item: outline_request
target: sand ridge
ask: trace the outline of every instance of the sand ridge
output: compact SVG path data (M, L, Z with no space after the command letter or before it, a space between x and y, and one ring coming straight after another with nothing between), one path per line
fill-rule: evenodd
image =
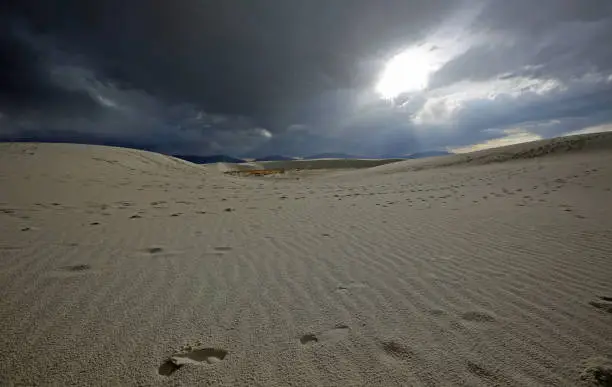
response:
M0 384L45 385L301 385L305 386L508 385L607 385L612 354L612 260L612 148L609 135L593 135L580 140L569 138L480 153L467 162L464 155L405 161L351 171L324 169L299 179L251 178L224 175L218 166L200 166L155 153L120 148L63 144L0 144L0 350Z

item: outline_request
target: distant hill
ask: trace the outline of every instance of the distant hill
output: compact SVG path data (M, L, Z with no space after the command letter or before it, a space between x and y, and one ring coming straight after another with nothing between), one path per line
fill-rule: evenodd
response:
M363 157L342 153L319 153L321 154L317 154L305 157L303 159L307 160L316 159L359 159L363 158Z
M354 155L343 153L322 153L304 157L305 160L314 159L414 159L430 157L442 156L451 155L452 153L446 151L433 150L429 151L416 152L411 154L384 154L379 157L358 155Z
M428 151L418 152L410 154L408 158L413 159L432 157L445 156L453 154L453 153L447 151L443 151L431 150L433 151Z
M286 156L278 155L269 155L271 156L267 156L255 159L254 161L288 161L295 160L295 158Z
M247 160L235 158L227 155L198 156L196 155L172 155L175 157L198 164L207 164L220 162L231 163L245 163ZM428 157L443 156L453 154L445 151L424 151L406 155L397 155L389 154L378 157L381 159L415 159ZM343 153L336 153L331 152L327 153L321 153L308 156L303 158L303 160L328 159L378 159L377 157L373 157L354 155ZM288 161L297 160L294 157L278 155L270 155L255 159L256 162L281 161Z
M382 156L382 158L392 158L413 159L417 159L421 158L434 157L451 155L452 153L445 151L431 150L433 151L427 151L417 152L410 154L399 155L395 154L387 154Z
M195 155L171 155L174 157L194 163L199 164L206 164L222 162L229 163L244 163L245 160L235 158L230 156L224 155L199 156Z

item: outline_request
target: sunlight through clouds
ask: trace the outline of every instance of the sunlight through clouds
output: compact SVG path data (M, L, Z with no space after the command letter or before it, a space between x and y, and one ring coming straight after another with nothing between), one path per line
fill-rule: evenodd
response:
M432 56L426 48L422 47L417 47L398 54L388 62L376 87L377 92L384 98L388 99L392 99L405 92L418 91L425 89L427 87L430 75L435 69Z

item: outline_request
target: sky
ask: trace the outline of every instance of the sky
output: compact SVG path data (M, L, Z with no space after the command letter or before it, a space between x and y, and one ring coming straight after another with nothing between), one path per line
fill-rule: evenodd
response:
M9 0L0 17L0 140L60 141L129 146L173 154L209 155L222 153L245 158L272 155L304 156L316 153L339 152L372 157L407 154L430 150L448 150L460 152L567 134L612 129L612 1L604 0L218 0Z

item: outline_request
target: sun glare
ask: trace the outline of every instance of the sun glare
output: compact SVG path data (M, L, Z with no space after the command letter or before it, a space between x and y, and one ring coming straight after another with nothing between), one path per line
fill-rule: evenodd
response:
M425 89L428 84L430 74L434 70L431 61L431 56L427 49L420 48L414 48L403 52L393 57L386 65L376 86L376 90L381 97L387 99L392 99L405 92L417 91Z

